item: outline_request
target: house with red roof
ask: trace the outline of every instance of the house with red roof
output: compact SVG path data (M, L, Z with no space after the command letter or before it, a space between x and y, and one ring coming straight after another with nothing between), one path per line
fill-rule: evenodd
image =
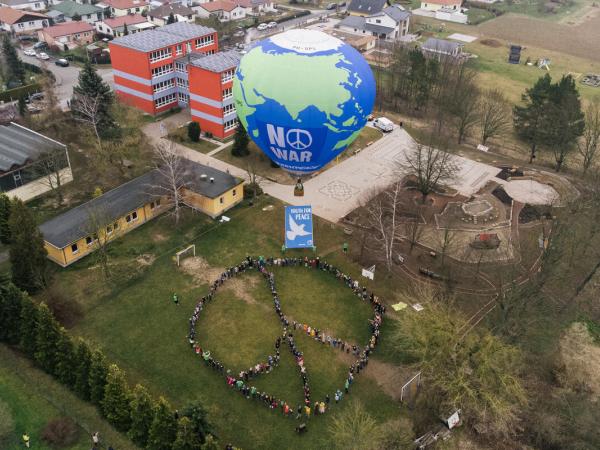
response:
M149 1L145 0L103 0L95 5L102 8L106 11L109 11L111 16L114 17L124 16L130 14L139 14L149 9L150 5Z
M211 17L215 17L223 22L233 20L243 19L251 12L251 8L243 5L239 0L235 1L225 0L217 0L206 3L202 3L193 7L198 17L206 18Z
M72 21L51 26L38 31L38 40L46 42L50 47L54 46L58 47L62 50L65 45L71 49L77 46L91 44L94 40L95 30L94 26L84 21Z
M43 14L29 11L18 10L7 7L0 7L0 30L1 30L11 33L26 33L39 30L49 26L49 17Z
M443 9L451 10L460 12L462 3L462 0L421 0L421 9L428 11L432 11L434 12Z
M131 15L128 15L105 19L102 21L95 23L95 29L100 34L113 37L119 37L125 35L125 32L132 34L144 30L156 28L156 25L151 24L146 18L139 14L135 14Z

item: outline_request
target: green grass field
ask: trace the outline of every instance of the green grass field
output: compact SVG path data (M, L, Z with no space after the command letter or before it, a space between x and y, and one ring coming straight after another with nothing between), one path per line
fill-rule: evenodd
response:
M164 216L139 228L111 245L111 265L114 275L107 283L103 280L93 258L86 258L65 270L56 270L55 283L63 293L81 306L84 315L70 332L81 335L102 347L109 358L125 369L131 384L142 382L155 395L165 395L177 409L197 400L204 404L221 442L231 442L245 449L328 448L327 429L331 418L349 403L344 401L324 417L310 418L310 432L300 438L294 433L296 421L269 410L257 401L247 400L229 388L221 377L208 368L191 350L187 341L188 320L197 299L207 291L207 284L176 267L172 259L175 251L188 243L196 243L196 254L205 259L212 268L225 267L240 261L247 255L279 255L282 240L283 206L265 196L253 207L241 206L229 212L231 223L219 224L201 215L187 212L179 228L174 230L171 217ZM257 273L249 273L237 280L238 288L224 286L204 311L198 322L198 341L211 350L215 356L236 370L246 368L274 352L274 342L282 330L265 282ZM372 311L331 275L299 267L275 269L277 286L285 313L294 319L328 330L331 334L364 345L369 337L368 319L372 317ZM297 333L297 343L304 352L314 400L343 387L349 363L339 352ZM280 366L271 373L256 379L256 387L297 405L302 399L302 385L298 370L287 348L282 347ZM358 376L348 397L361 399L369 413L383 423L406 413L400 404L394 401L369 377ZM329 259L354 276L361 270L342 255L343 232L315 217L315 238L322 251L330 254ZM393 292L393 282L382 277L380 295ZM139 262L139 255L152 255L153 262L148 265ZM173 305L170 299L174 291L182 298L180 306ZM300 251L288 251L288 255L305 255ZM272 210L262 211L267 204L275 206Z

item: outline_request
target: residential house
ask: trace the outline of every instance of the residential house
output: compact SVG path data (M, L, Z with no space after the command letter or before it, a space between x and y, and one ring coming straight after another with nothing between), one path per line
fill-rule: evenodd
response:
M172 14L176 22L193 22L196 16L196 12L190 8L177 3L172 4L166 4L150 10L147 15L149 22L158 26L162 26L167 24L170 16Z
M388 4L388 0L351 0L347 8L350 15L363 16L370 16L374 14L380 13Z
M49 5L59 4L60 0L0 0L0 6L9 7L13 9L21 10L36 11L42 11L46 10Z
M145 11L149 10L150 6L148 0L102 0L96 5L110 12L110 16L117 17L132 14L141 14Z
M267 13L277 11L272 0L234 0L235 3L242 7L246 9L246 15L252 15L256 16Z
M102 8L89 4L81 4L71 0L64 0L59 4L51 7L49 11L57 11L58 13L54 13L58 17L66 22L70 22L75 19L73 18L93 24L98 21L101 21L104 17Z
M407 35L409 30L410 20L411 13L405 10L399 5L385 7L381 12L367 16L349 15L339 22L335 27L341 30L352 33L372 35L380 39L393 40L398 40Z
M127 33L134 34L134 33L148 29L153 29L157 27L146 20L146 18L138 14L129 15L112 18L107 18L102 21L95 24L95 27L98 33L106 36L117 37L123 36L125 32L125 25L127 28Z
M199 17L205 18L210 17L215 17L224 22L232 20L236 20L245 18L249 8L233 1L225 0L217 0L206 3L202 3L193 7Z
M49 259L60 265L65 267L91 253L98 248L100 242L106 244L167 211L173 206L162 187L168 182L157 168L108 192L66 212L40 225ZM219 170L190 161L185 161L186 170L184 184L180 191L184 204L209 216L215 218L241 202L243 198L243 181Z
M0 191L5 193L11 197L17 197L25 202L51 190L59 178L61 186L73 180L67 149L65 145L18 124L12 122L6 125L0 125Z
M457 58L462 56L463 43L434 38L428 38L421 48L425 54L436 57L439 59L446 57Z
M94 40L95 30L94 26L87 22L81 21L82 22L71 21L48 27L38 31L38 37L40 41L45 41L50 46L57 46L62 51L65 45L69 48L73 48L82 45L91 44Z
M462 0L422 0L420 8L427 11L431 11L435 12L441 9L449 9L455 11L461 11Z
M11 33L28 33L36 31L49 26L49 19L46 15L39 13L14 9L7 7L0 7L0 30L1 30Z

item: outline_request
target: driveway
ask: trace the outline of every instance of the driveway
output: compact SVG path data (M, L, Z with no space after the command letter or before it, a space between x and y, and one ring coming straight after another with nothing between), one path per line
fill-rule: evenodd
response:
M45 64L46 68L54 74L56 79L56 94L60 104L64 110L67 106L67 101L71 99L74 86L78 83L78 76L80 68L74 65L66 67L55 66L55 62L56 58L52 57L48 60L44 62L35 57L24 55L22 49L17 49L19 56L24 62L38 66ZM97 70L103 80L113 87L113 79L112 68L102 68Z

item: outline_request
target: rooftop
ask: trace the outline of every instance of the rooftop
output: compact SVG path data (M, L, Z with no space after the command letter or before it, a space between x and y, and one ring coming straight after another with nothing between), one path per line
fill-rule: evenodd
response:
M15 6L19 5L28 4L39 2L39 0L2 0L2 3L11 6Z
M368 15L374 14L381 11L387 3L387 0L351 0L351 1L347 8L349 12Z
M177 22L172 24L164 26L158 29L144 31L131 34L114 39L111 44L146 52L155 50L190 39L203 36L208 34L215 33L214 29L208 27L192 24L185 22Z
M400 6L401 5L396 4L395 5L384 8L382 12L393 18L396 22L400 22L405 20L410 17L411 13Z
M460 5L462 4L462 0L427 0L427 3L431 4L442 5Z
M140 14L135 14L133 15L128 15L111 18L104 19L103 22L108 26L112 28L116 28L121 27L125 24L129 25L133 24L137 24L146 22L148 20Z
M51 7L50 9L53 10L59 11L68 17L72 17L75 15L87 15L102 12L102 9L96 6L89 4L81 4L71 0L65 0L60 3Z
M152 186L159 185L165 181L159 171L155 169L79 206L72 209L44 223L39 227L46 241L58 248L63 248L89 234L88 226L90 213L102 214L104 220L109 223L123 216L149 202L155 197L152 192ZM218 197L240 183L238 179L229 174L207 166L191 161L186 161L186 187L192 191L210 198ZM214 178L214 182L210 182L209 178ZM206 175L204 179L200 177Z
M428 38L426 42L422 45L422 49L427 51L431 51L439 53L447 53L449 54L455 51L456 49L464 46L464 44L457 42L440 39L432 38Z
M239 5L229 0L216 0L209 2L200 4L199 7L201 7L207 11L212 12L221 10L226 11L231 11ZM240 5L244 7L250 7L245 5Z
M190 62L191 65L197 67L216 73L220 73L224 71L238 66L242 55L238 52L234 50L230 50L228 51L218 52L211 55L205 55L196 53Z
M67 36L73 34L87 32L95 30L93 26L87 22L83 21L77 22L76 20L71 22L63 23L45 28L43 30L44 33L52 37Z
M28 18L46 19L48 18L46 15L29 11L24 11L18 10L8 7L0 7L0 21L11 25L22 21L33 20Z
M159 7L153 9L148 12L148 16L153 17L161 18L169 16L172 12L175 15L188 16L196 14L191 8L175 3L177 4L166 4Z
M143 7L147 6L149 3L144 0L102 0L101 3L109 7L117 9L127 9Z
M41 154L55 149L66 148L63 144L46 137L20 125L11 122L9 125L0 125L0 171L6 172L34 160Z
M393 32L394 28L372 23L365 23L364 28L367 31L379 34L388 34Z

